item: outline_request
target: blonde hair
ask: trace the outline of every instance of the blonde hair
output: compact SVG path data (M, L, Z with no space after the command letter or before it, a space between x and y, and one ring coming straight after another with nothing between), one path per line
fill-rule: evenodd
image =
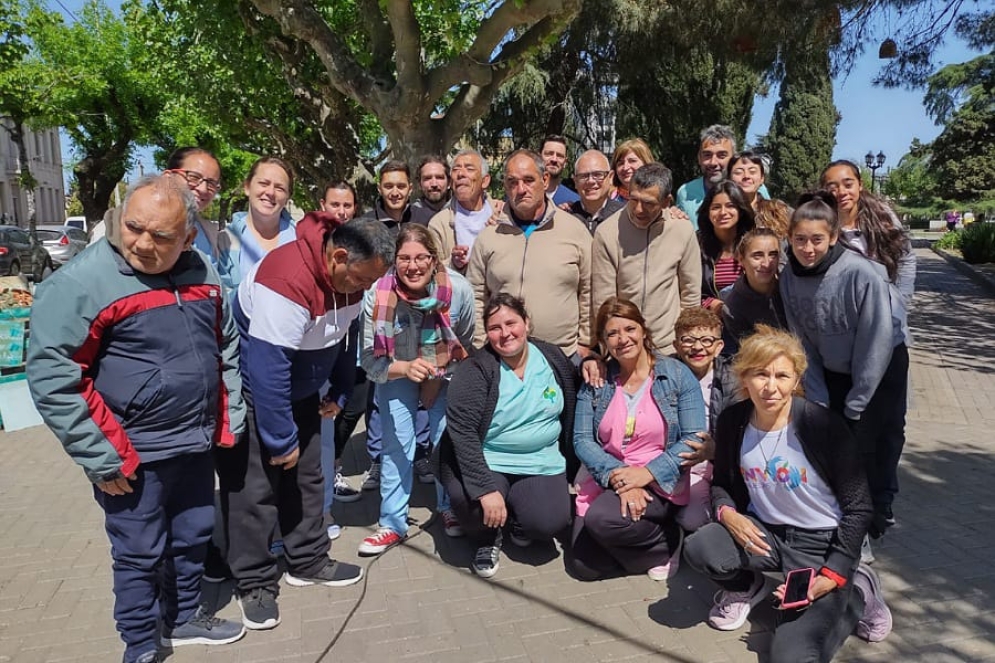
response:
M745 385L749 372L765 367L782 355L791 362L798 377L798 382L794 391L795 395L802 395L803 391L801 379L807 369L808 363L801 341L794 335L789 332L758 323L754 333L748 336L741 341L739 350L733 359L732 370L741 386L740 390L742 395L747 395Z

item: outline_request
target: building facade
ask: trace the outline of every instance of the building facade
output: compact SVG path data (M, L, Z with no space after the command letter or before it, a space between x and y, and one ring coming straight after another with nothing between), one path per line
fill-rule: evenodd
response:
M48 129L36 132L25 127L25 141L31 172L38 184L35 190L37 224L63 224L65 217L65 198L61 146L57 129ZM16 145L11 141L10 134L4 127L0 127L0 222L26 227L29 221L26 192L19 185L18 178L21 171L21 165ZM9 120L0 117L0 123L7 127Z

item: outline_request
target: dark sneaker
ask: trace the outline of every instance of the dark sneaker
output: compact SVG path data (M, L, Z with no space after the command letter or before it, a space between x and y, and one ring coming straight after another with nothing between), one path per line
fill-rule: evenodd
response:
M855 632L857 636L869 642L881 642L892 632L893 621L892 614L884 600L879 578L873 570L864 564L859 564L853 576L853 581L863 596L865 603L864 611L856 626Z
M162 660L157 651L144 653L136 659L135 663L161 663Z
M450 509L441 512L444 527L444 531L446 535L452 538L464 537L465 533L454 511Z
M517 521L513 521L510 528L509 537L512 543L517 546L522 548L532 546L533 540L527 536L521 526Z
M161 641L162 645L168 647L175 647L194 644L211 645L220 645L232 643L242 638L245 634L245 628L242 624L229 620L219 618L200 607L192 618L184 624L164 631Z
M360 488L364 491L368 491L379 490L381 477L381 462L373 462L365 474Z
M435 477L432 471L430 462L428 458L422 458L414 461L414 469L415 475L420 483L427 484L431 484L435 483Z
M363 569L359 566L329 559L325 566L315 573L306 575L295 574L288 572L284 574L284 579L290 586L301 587L319 585L331 587L345 587L359 582L363 577Z
M334 479L334 498L336 502L349 503L357 501L361 498L362 494L348 483L340 472L336 472Z
M275 628L280 622L279 610L277 603L277 591L272 588L256 588L238 597L238 602L243 616L242 621L246 628L253 630L265 630Z
M471 564L472 569L476 575L482 578L491 578L497 573L499 566L500 546L495 545L493 546L483 546L478 548Z
M896 522L894 515L893 510L891 506L887 506L882 508L882 513L885 524L889 527L895 526Z

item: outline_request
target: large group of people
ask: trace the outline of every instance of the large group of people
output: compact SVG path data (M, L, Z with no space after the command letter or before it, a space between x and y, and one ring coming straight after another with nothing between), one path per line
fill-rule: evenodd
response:
M666 582L684 563L719 586L707 622L719 631L740 629L757 603L768 595L780 603L771 659L829 661L851 633L873 643L892 630L869 542L894 525L908 381L908 310L915 282L915 259L906 233L886 202L862 187L857 165L833 161L793 209L763 187L769 163L753 152L737 152L734 132L716 124L700 135L700 177L675 189L671 172L638 137L621 143L611 157L593 149L579 155L567 180L568 142L549 135L536 151L517 149L503 162L494 199L490 162L472 148L417 163L389 160L379 169L378 196L366 213L350 182L328 182L316 210L295 221L287 209L294 187L294 169L276 156L254 162L242 184L248 207L220 229L199 217L221 188L219 161L205 149L182 148L164 172L135 183L88 250L37 288L27 371L37 409L93 484L112 546L115 617L129 663L158 662L158 645L223 644L280 624L280 581L291 587L352 585L363 578L363 567L328 556L341 531L331 510L379 492L378 525L359 543L359 556L378 556L409 537L409 505L415 482L435 485L438 530L472 542L471 572L488 579L499 573L502 546L562 545L566 572L582 583L632 573ZM228 578L234 582L242 623L220 619L202 605L200 584ZM363 417L369 466L357 488L342 473L341 455Z

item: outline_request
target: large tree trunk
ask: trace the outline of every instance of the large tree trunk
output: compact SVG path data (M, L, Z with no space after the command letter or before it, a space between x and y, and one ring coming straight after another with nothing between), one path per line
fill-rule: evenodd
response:
M124 177L129 167L131 136L123 136L103 154L88 154L75 165L73 170L78 186L78 196L83 208L88 228L91 228L102 219L110 205L110 201L116 186Z
M11 140L17 148L19 169L18 182L19 186L24 193L26 202L29 232L32 238L36 238L36 226L37 220L35 190L38 185L30 170L30 162L24 137L24 127L23 120L19 118L10 118L10 127L6 123L2 124L7 130Z

